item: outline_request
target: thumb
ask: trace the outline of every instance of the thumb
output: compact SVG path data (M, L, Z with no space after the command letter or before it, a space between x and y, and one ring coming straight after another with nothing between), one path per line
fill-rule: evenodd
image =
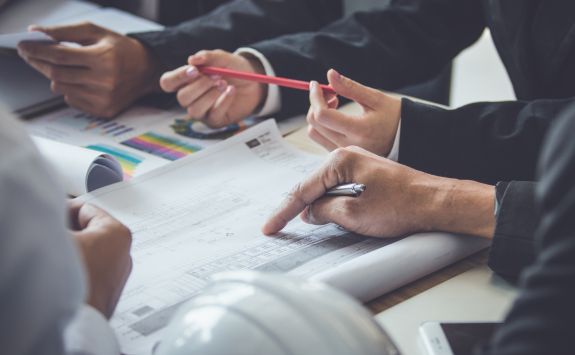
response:
M103 33L104 33L103 28L88 22L82 22L84 23L56 26L41 26L33 25L28 28L29 31L37 31L42 32L48 35L58 42L71 42L83 45L89 45L95 43L101 38Z
M202 50L193 55L188 58L188 64L194 66L211 65L209 66L229 67L230 58L231 54L227 52L220 50Z
M205 65L224 68L237 69L238 63L240 56L218 49L213 50L206 50L200 51L193 55L188 58L188 65L199 66Z
M78 220L77 220L80 230L85 230L93 228L98 228L110 215L101 209L93 205L86 203L79 208L78 215Z
M340 74L336 70L332 69L328 73L328 81L335 91L340 95L356 102L363 106L370 108L378 107L381 101L381 97L382 93L376 90L363 85Z

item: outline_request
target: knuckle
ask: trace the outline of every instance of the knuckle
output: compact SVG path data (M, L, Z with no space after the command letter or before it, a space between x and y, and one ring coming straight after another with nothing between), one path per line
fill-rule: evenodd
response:
M315 133L315 128L313 126L309 125L308 124L307 131L308 135L313 138L314 137L316 132Z
M191 119L197 119L196 115L197 116L195 108L192 106L188 106L186 109L186 111L188 115ZM184 106L183 104L182 106ZM206 123L207 125L207 122Z
M346 78L343 82L344 86L350 89L354 88L356 83L350 79L348 78Z
M220 119L217 117L209 116L211 117L207 117L202 121L209 127L215 129L221 128L226 126L226 122L223 121L225 120Z
M302 204L309 205L303 199L302 197L304 194L303 182L297 182L290 191L287 196L287 200L293 202L304 203Z
M182 89L177 92L176 97L179 104L183 107L187 105L188 104L186 100L187 95L185 90ZM191 107L188 107L187 110L189 114L191 109Z
M99 28L98 26L93 23L89 21L83 21L80 25L92 34L95 34Z
M69 95L65 95L64 98L65 103L70 106L74 107L76 106L75 103L74 98Z
M344 164L350 160L353 154L352 155L352 151L349 147L341 148L341 147L336 149L331 153L330 154L331 156L333 161L337 164Z
M50 88L53 93L55 93L59 92L60 89L58 84L54 81L51 81Z
M347 147L348 150L355 155L360 154L362 154L366 152L366 150L361 147L354 145L352 145Z

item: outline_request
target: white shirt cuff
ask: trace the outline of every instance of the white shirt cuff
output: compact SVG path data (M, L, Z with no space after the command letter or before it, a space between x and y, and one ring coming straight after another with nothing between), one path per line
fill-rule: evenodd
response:
M387 158L393 161L397 162L399 157L400 134L401 128L401 119L400 119L397 130L393 145Z
M83 305L78 311L66 328L64 335L64 339L67 353L71 354L102 355L120 355L120 348L115 335L108 322L100 312L88 305Z
M255 116L258 117L267 116L279 112L281 108L281 99L279 87L276 85L268 85L268 90L266 99L262 107L259 112L255 113ZM236 50L234 54L242 55L246 54L254 57L259 60L263 67L266 75L271 76L275 76L275 72L271 64L264 55L260 52L256 50L251 48L243 47Z

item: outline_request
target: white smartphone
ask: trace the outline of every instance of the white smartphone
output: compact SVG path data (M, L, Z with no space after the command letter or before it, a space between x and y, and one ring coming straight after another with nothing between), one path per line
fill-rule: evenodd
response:
M419 329L423 345L428 355L471 355L476 347L488 341L501 323L443 323L430 321L422 324Z

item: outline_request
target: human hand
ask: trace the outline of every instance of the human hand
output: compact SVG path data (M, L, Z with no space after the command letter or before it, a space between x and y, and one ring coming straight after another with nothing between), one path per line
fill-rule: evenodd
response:
M23 42L18 47L19 54L27 63L51 80L52 91L63 95L67 104L95 116L110 118L116 115L143 95L159 89L157 82L159 75L159 66L146 48L138 41L90 23L83 23L71 25L48 27L31 26L30 30L44 32L59 42L75 42L83 47L74 47L58 44Z
M166 73L161 77L160 84L163 90L170 93L177 92L177 98L180 105L187 110L189 118L202 120L210 127L218 128L237 122L254 113L265 99L266 95L266 85L244 80L234 79L224 79L218 76L206 76L199 72L197 66L216 66L240 71L263 74L263 68L257 59L240 55L233 54L220 50L201 51L190 57L187 65Z
M296 186L278 209L268 220L262 230L265 235L277 234L285 225L299 214L306 223L321 224L335 223L350 231L372 237L396 237L423 231L439 231L469 234L486 237L492 237L495 223L493 213L495 193L494 187L475 182L458 180L429 175L379 156L358 147L349 147L336 149L325 164L307 179ZM364 184L368 187L365 192L358 197L324 197L327 190L338 185L352 182Z
M337 148L353 145L361 147L378 155L385 156L389 155L397 132L401 115L401 99L389 95L375 89L369 88L341 75L334 70L330 70L327 75L329 83L338 94L354 101L361 105L364 112L358 116L347 115L337 110L338 101L336 97L332 95L325 97L323 92L316 82L312 82L310 89L310 108L307 115L309 137L330 151Z
M71 201L69 208L71 223L72 233L82 255L88 279L88 303L109 319L112 315L132 268L132 261L130 256L131 232L123 225L104 211L92 205Z

